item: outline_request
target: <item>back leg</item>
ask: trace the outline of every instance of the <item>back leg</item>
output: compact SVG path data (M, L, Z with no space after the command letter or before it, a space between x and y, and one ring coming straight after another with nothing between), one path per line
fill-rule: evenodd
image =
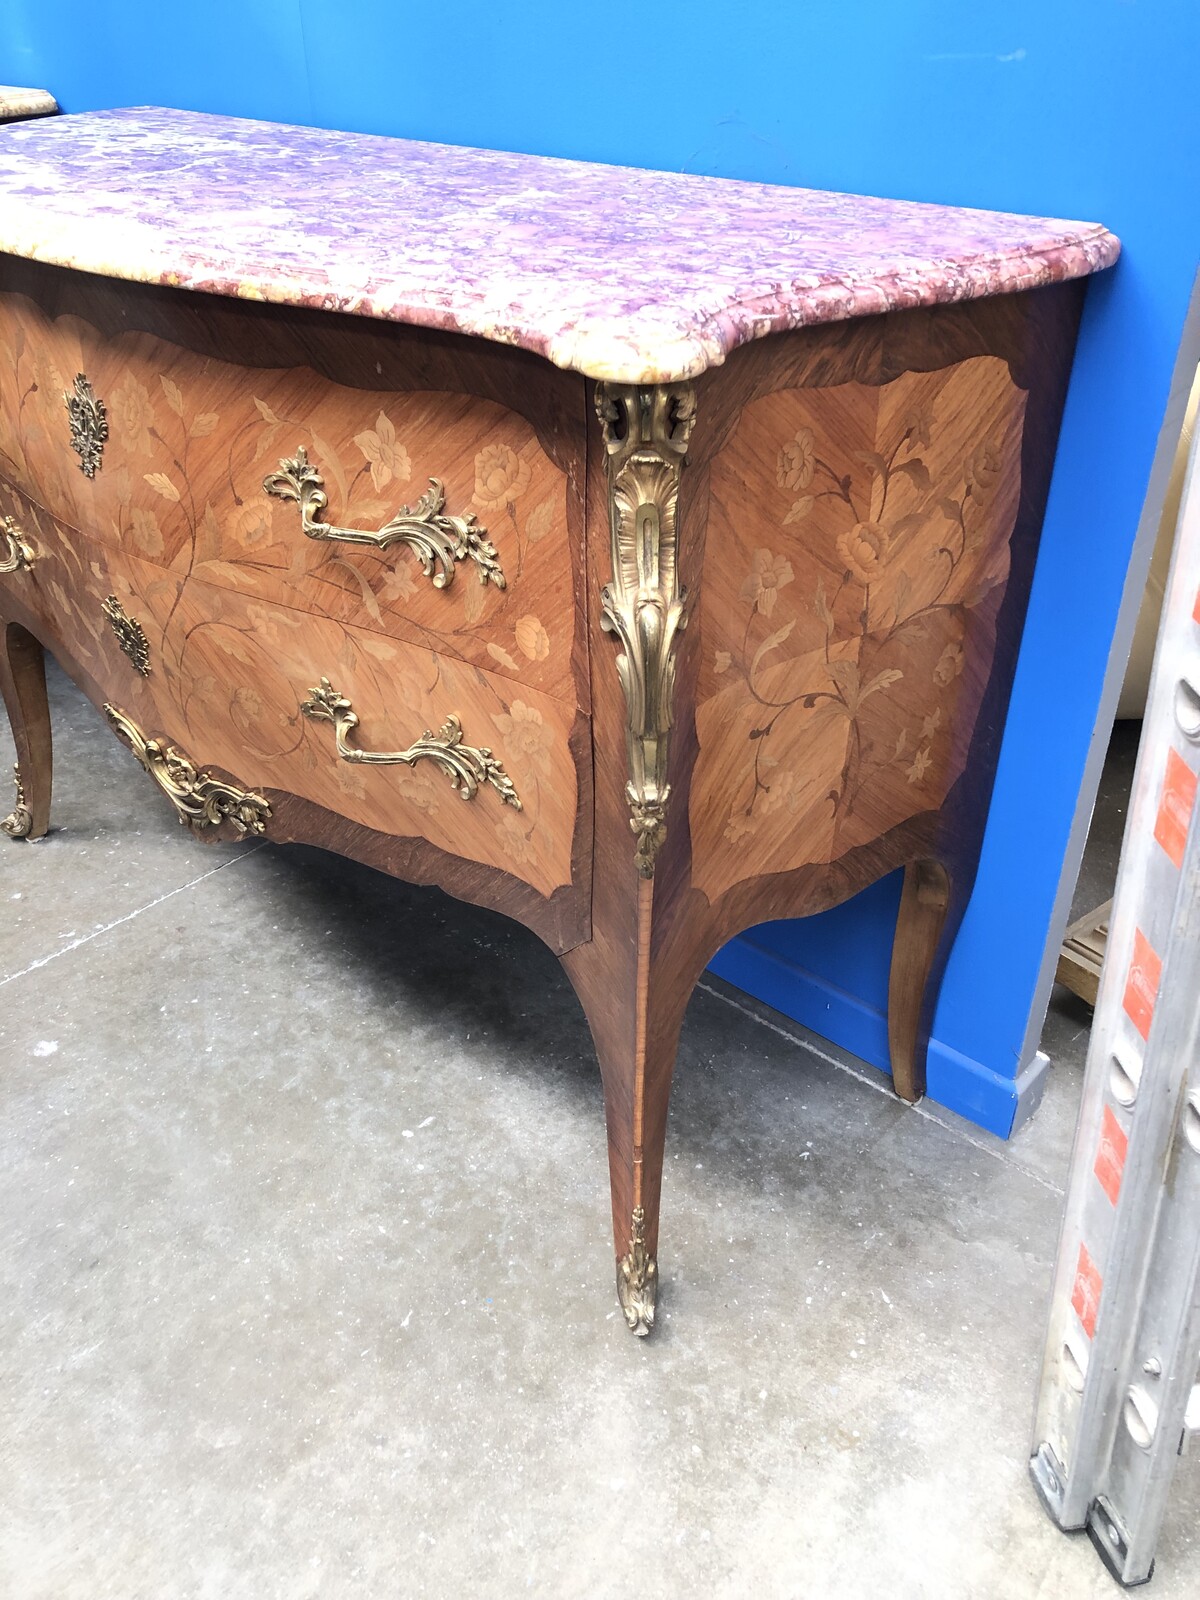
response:
M17 754L17 804L12 813L0 821L0 832L17 839L38 839L48 832L52 781L52 740L43 648L37 639L17 623L0 621L0 688L8 713Z
M888 1036L894 1088L898 1095L914 1104L924 1095L926 1082L926 1055L936 995L931 979L951 899L951 878L946 868L939 862L928 858L906 866L891 963L888 1008Z

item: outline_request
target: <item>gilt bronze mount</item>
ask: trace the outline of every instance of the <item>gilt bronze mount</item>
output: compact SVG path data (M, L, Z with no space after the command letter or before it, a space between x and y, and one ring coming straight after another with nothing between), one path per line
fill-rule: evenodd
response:
M33 824L33 813L27 802L19 767L14 767L14 774L16 789L16 803L13 811L0 821L0 832L14 839L27 839L32 830Z
M668 759L678 635L687 623L688 594L678 580L677 503L687 448L695 417L695 391L689 383L652 387L598 383L594 394L607 460L612 568L613 578L601 591L603 629L615 636L622 648L616 663L627 707L626 739L629 777L626 792L636 844L635 864L641 877L653 878L657 855L667 833L666 810L670 794Z
M629 1252L617 1263L617 1288L619 1301L629 1330L639 1337L647 1336L653 1327L655 1318L658 1276L656 1259L648 1253L645 1241L645 1219L643 1207L637 1206L632 1214Z
M381 552L396 543L406 543L418 555L424 572L436 588L446 588L453 580L456 563L468 559L476 565L481 585L491 582L503 590L507 584L494 546L486 537L487 529L477 524L473 512L458 516L446 514L444 486L438 478L430 478L430 488L412 508L402 505L396 515L376 532L327 525L321 518L328 505L322 477L308 459L306 448L299 447L294 458L281 459L278 471L265 477L263 486L266 493L299 505L303 533L314 540L363 544Z
M482 784L491 786L505 803L520 811L522 804L511 778L489 748L464 744L461 724L457 716L450 714L437 734L427 729L408 749L392 752L365 751L349 744L349 737L359 725L358 715L353 710L350 700L334 689L329 679L323 676L319 686L312 689L300 708L304 715L313 720L326 720L334 724L337 755L346 762L379 765L403 764L411 767L424 758L431 760L444 771L464 800L474 800Z
M151 671L149 642L143 629L137 620L128 616L117 596L109 595L102 603L102 608L121 649L138 673L145 678Z
M16 521L7 515L0 518L0 575L29 570L36 557L35 550Z
M90 479L94 477L102 462L103 450L109 436L109 428L105 406L95 393L87 377L83 373L76 375L72 392L63 395L68 414L72 449L79 455L81 471Z
M244 790L197 767L186 755L161 740L148 738L132 719L114 705L105 703L104 710L110 724L176 809L181 823L197 833L229 823L239 835L262 835L271 814L270 804L261 794Z

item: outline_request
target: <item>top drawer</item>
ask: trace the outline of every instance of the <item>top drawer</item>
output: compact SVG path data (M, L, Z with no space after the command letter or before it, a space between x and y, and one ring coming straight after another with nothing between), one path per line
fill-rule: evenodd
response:
M52 320L22 294L1 294L0 316L0 469L50 511L96 538L181 575L426 645L577 704L572 658L577 622L569 525L580 526L569 483L523 417L483 397L447 392L374 392L338 385L306 368L236 367L139 332L108 338L76 316ZM87 378L76 430L63 397L74 391L77 373ZM86 413L91 393L104 407L103 425Z

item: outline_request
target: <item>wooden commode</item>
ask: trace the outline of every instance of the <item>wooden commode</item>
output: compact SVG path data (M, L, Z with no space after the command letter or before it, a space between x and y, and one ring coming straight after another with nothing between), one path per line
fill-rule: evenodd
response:
M693 986L717 948L747 925L824 910L901 866L906 871L891 976L889 1034L896 1091L918 1099L936 988L975 875L1087 273L1115 260L1117 241L1099 227L144 110L59 117L0 129L0 672L18 751L17 803L4 831L28 840L49 827L51 755L42 648L57 656L195 834L313 843L518 918L559 955L592 1025L605 1089L618 1295L634 1333L653 1325L666 1112L679 1028Z

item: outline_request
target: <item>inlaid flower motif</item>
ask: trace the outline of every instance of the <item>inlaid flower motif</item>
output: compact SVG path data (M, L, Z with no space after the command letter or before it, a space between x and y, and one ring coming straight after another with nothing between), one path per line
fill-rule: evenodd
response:
M799 792L795 772L789 769L778 769L770 773L768 784L760 802L760 810L766 815L784 807L794 811Z
M271 506L265 495L249 498L232 516L227 528L233 541L245 547L251 548L261 543L271 533Z
M164 548L163 536L156 516L151 512L144 509L134 508L131 513L131 531L134 542L142 553L150 557L158 557L162 555Z
M384 413L380 411L373 429L357 434L353 439L369 464L374 487L379 490L394 480L401 485L411 478L411 461L406 447L398 441L394 425Z
M527 614L515 623L514 632L517 644L523 654L530 660L545 660L550 652L550 638L546 629L538 617L532 614Z
M836 542L837 551L848 572L860 583L869 584L879 576L886 562L891 541L888 533L878 522L858 522L839 533Z
M416 770L401 769L396 776L396 788L401 797L417 810L427 814L437 809L438 797L429 774Z
M514 700L508 713L491 718L494 724L503 737L505 754L516 754L548 776L551 772L550 753L553 742L553 731L545 725L541 712L519 700Z
M231 719L243 734L253 733L255 724L262 714L263 708L262 698L256 690L247 686L240 686L234 690L230 702L230 711Z
M715 674L720 675L728 671L732 663L732 655L729 650L717 649L714 655L713 669Z
M906 412L903 421L905 437L912 449L928 447L931 442L933 418L931 409L927 406L915 406Z
M131 452L148 456L154 452L150 430L155 426L155 415L148 391L131 373L127 373L113 392L108 407L112 427Z
M769 617L774 610L780 590L793 582L794 570L785 556L773 554L769 549L761 548L755 551L752 562L752 571L742 584L741 595L742 599L752 603L760 613Z
M966 462L964 470L967 490L976 501L986 499L997 483L1002 469L1002 460L999 452L991 442L984 442L978 446Z
M290 643L289 635L303 626L302 618L279 607L266 608L252 604L247 607L247 619L258 638L274 647L284 647Z
M535 854L524 827L518 817L508 808L494 824L494 830L504 852L516 865L535 861Z
M965 658L961 643L951 643L946 645L934 669L934 678L937 683L943 686L947 685L962 672Z
M906 775L908 784L918 783L923 777L931 764L931 757L929 749L923 746L916 753Z
M754 824L751 816L744 807L737 807L731 813L724 829L724 838L732 844L738 844L753 831Z
M777 465L777 481L781 487L790 490L806 488L812 480L815 469L815 440L812 430L802 427L791 440L782 446L778 454Z
M338 761L334 770L335 779L341 789L353 799L366 800L367 788L364 770L360 765Z
M508 445L499 444L486 447L475 456L475 500L485 510L501 509L518 498L529 485L532 476L529 464L521 459Z
M408 562L398 562L389 572L381 584L379 591L380 598L387 604L406 601L415 593L417 587Z

